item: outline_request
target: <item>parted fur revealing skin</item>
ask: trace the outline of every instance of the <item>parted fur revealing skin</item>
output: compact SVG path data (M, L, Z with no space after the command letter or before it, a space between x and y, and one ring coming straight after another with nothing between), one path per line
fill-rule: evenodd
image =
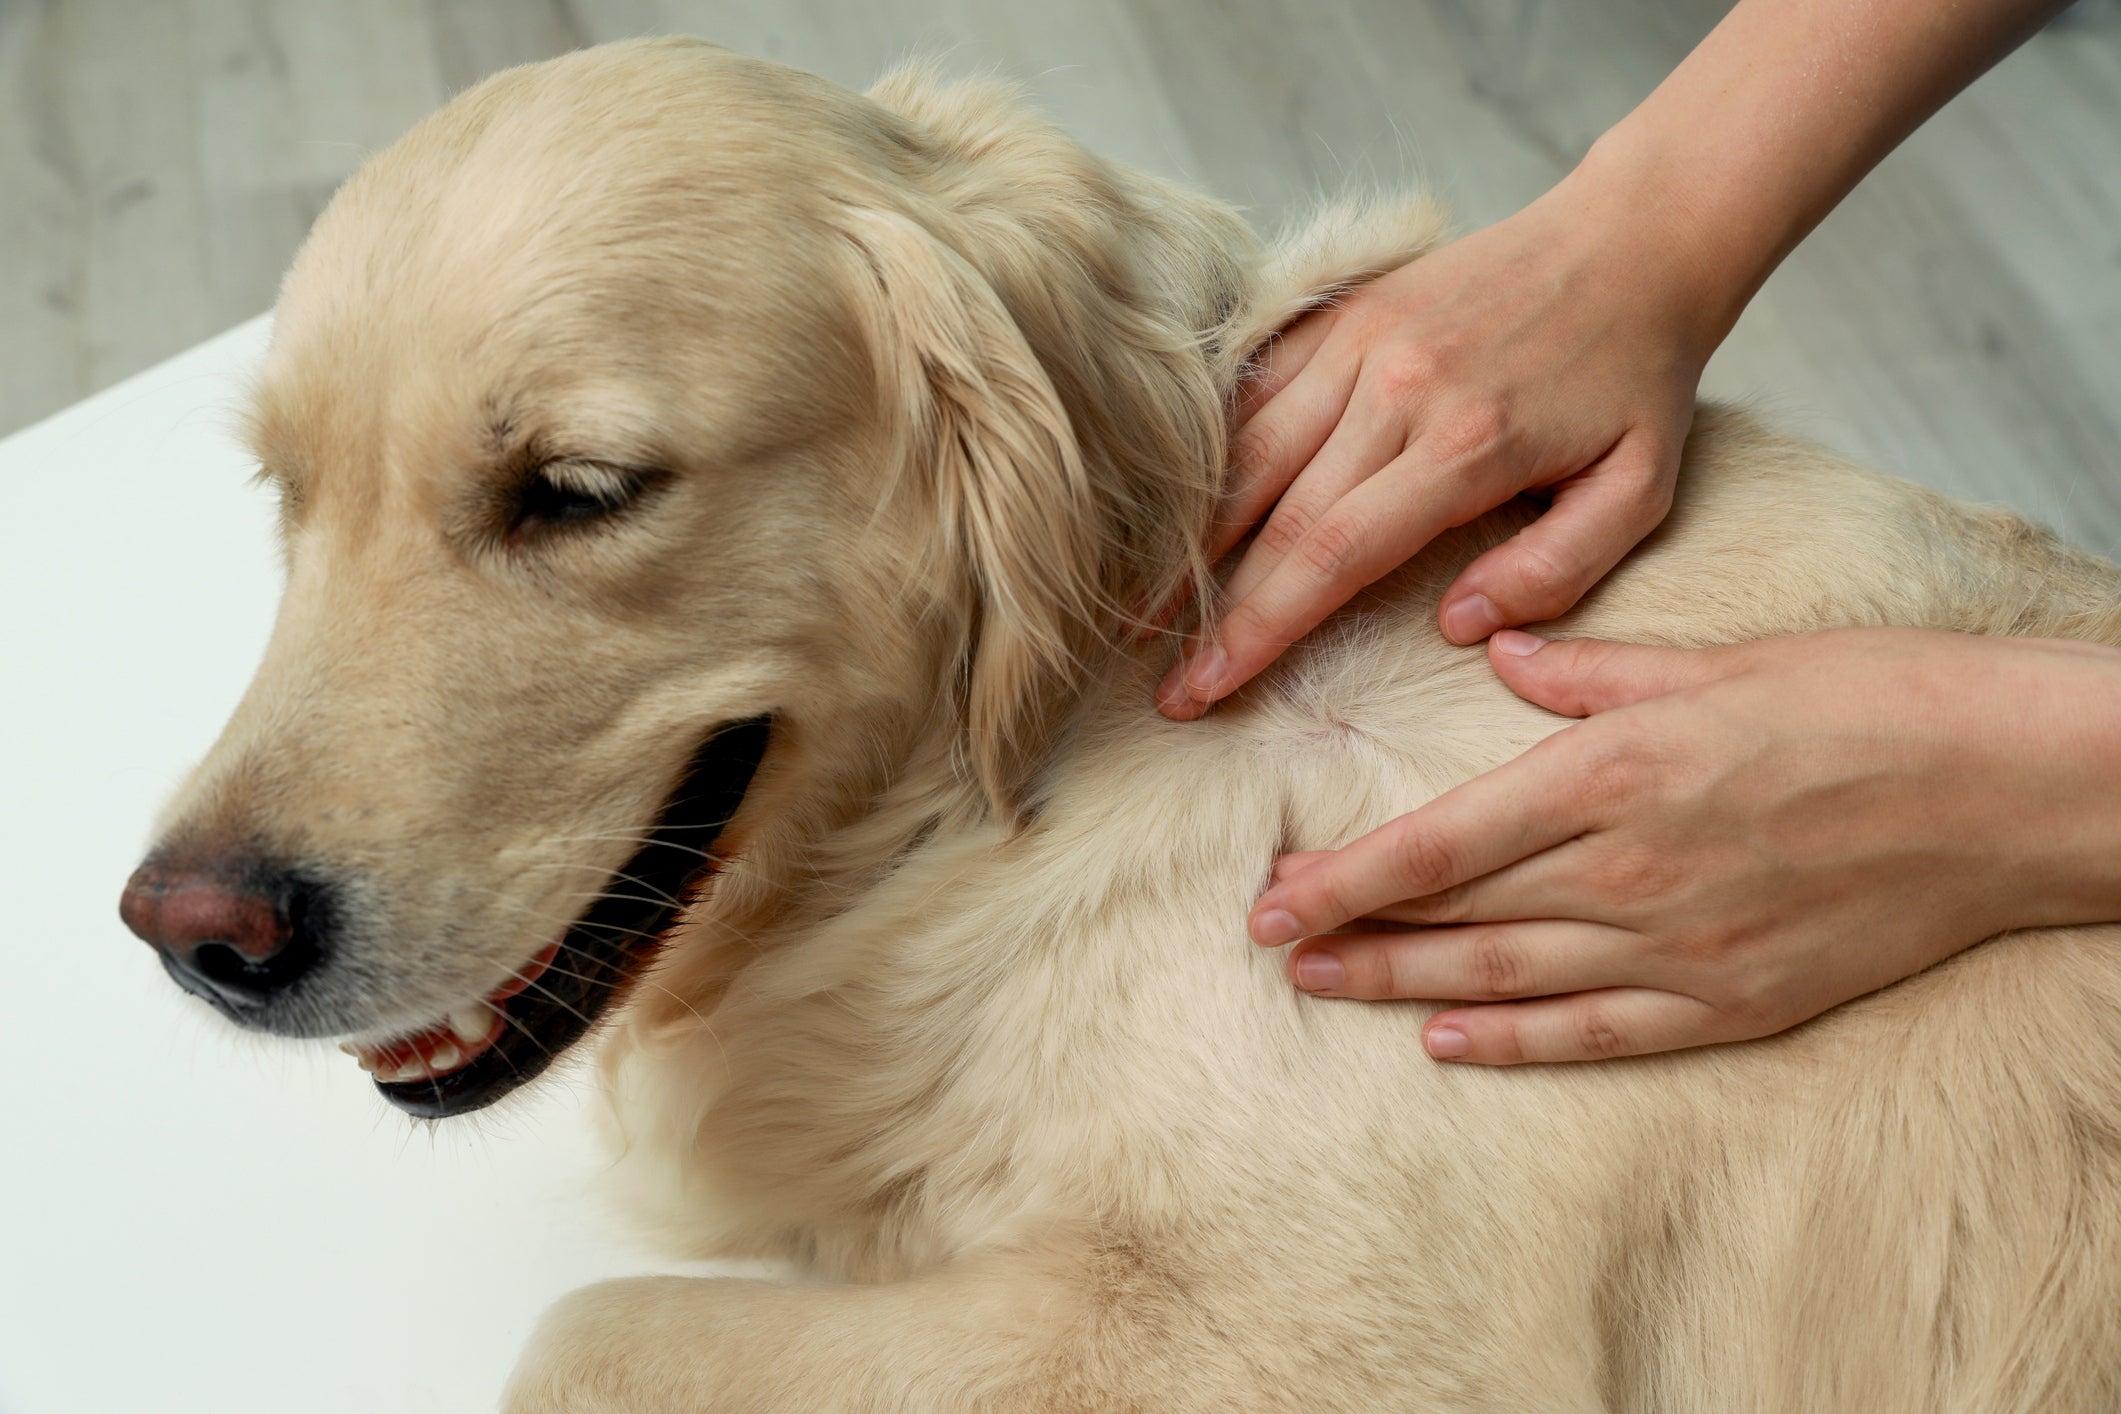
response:
M1171 646L1121 633L1120 618L1202 579L1230 396L1247 356L1299 312L1436 244L1443 217L1422 199L1335 206L1295 238L1261 250L1226 206L1089 156L995 86L894 77L866 98L696 42L614 45L495 77L426 122L337 197L289 278L259 396L260 450L291 487L288 602L258 685L172 814L173 829L251 829L362 871L367 1026L434 1009L532 953L619 857L672 769L713 722L772 711L776 739L725 844L733 856L604 1040L626 1192L677 1253L785 1260L807 1280L641 1278L581 1290L546 1317L505 1396L511 1414L704 1410L2113 1410L2121 1392L2121 930L2013 934L1774 1039L1654 1058L1506 1070L1434 1065L1418 1044L1427 1007L1307 998L1242 926L1277 852L1338 846L1561 728L1436 631L1436 598L1457 568L1523 520L1516 506L1450 534L1198 724L1164 722L1149 695ZM1700 413L1669 522L1553 632L1694 645L1855 623L2121 641L2121 572L2014 520L1860 470L1724 410ZM675 471L674 486L626 523L520 560L470 551L451 518L494 423L531 424L563 407L579 438L616 438Z

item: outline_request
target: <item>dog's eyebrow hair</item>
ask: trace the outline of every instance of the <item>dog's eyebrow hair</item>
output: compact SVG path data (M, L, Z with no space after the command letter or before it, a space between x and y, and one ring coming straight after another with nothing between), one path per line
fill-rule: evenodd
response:
M515 437L519 426L519 420L512 412L504 411L495 406L493 401L489 400L486 422L486 436L488 447L498 453L506 450Z
M653 421L637 413L599 404L594 410L563 404L542 410L535 416L526 415L498 396L487 399L484 438L485 450L497 465L522 471L542 461L578 458L629 467L649 468L661 460Z
M547 429L513 413L496 413L489 417L485 428L484 451L493 469L504 476L515 477L523 475L542 463L565 458L562 448L568 445L566 439L557 438Z

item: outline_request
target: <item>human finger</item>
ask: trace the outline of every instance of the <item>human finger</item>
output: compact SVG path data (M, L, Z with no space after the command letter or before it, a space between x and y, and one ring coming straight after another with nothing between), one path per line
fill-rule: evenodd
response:
M1524 699L1565 716L1584 717L1732 676L1744 670L1754 658L1750 644L1687 649L1593 639L1548 640L1517 630L1501 630L1490 639L1489 660L1506 685Z
M1260 896L1250 916L1250 934L1262 945L1271 946L1322 933L1402 901L1434 894L1493 873L1576 836L1587 826L1583 807L1571 789L1573 751L1566 732L1541 742L1516 759L1459 786L1353 842L1329 858L1274 884Z
M1277 882L1295 875L1331 857L1336 852L1329 850L1293 852L1277 856L1270 869L1271 878Z
M1594 843L1596 825L1587 809L1575 820L1580 833L1493 870L1429 892L1383 903L1338 927L1356 931L1365 920L1435 929L1460 925L1503 923L1535 919L1564 919L1600 923L1619 922L1607 913L1608 904L1584 888L1585 879L1611 863L1601 857Z
M1166 716L1194 718L1261 671L1292 644L1364 588L1413 556L1442 530L1491 508L1456 478L1416 475L1407 453L1342 497L1244 598L1233 603L1218 623L1214 641L1196 645L1170 672L1156 694Z
M1392 933L1344 933L1309 939L1291 952L1290 978L1308 993L1367 1000L1398 999L1480 1002L1543 996L1652 981L1639 936L1623 928L1564 920L1532 920Z
M1254 354L1238 388L1238 396L1232 415L1232 427L1242 427L1307 366L1336 326L1338 311L1328 308L1311 311L1267 339Z
M1424 1025L1423 1046L1436 1059L1491 1065L1584 1061L1651 1053L1746 1038L1727 1018L1708 1003L1677 993L1638 987L1619 987L1440 1011Z
M1338 358L1330 355L1316 356L1232 436L1229 451L1229 473L1209 538L1209 559L1221 559L1257 524L1320 449L1340 423L1354 390L1358 365L1352 357Z
M1258 586L1350 492L1390 464L1405 448L1404 425L1365 406L1360 392L1317 454L1300 470L1265 517L1245 554L1224 584L1225 601L1238 604Z
M1560 484L1546 510L1517 534L1479 556L1459 574L1439 605L1439 619L1447 638L1461 644L1477 642L1495 629L1554 618L1568 611L1633 548L1661 523L1670 506L1677 456L1643 434L1630 433L1595 464Z

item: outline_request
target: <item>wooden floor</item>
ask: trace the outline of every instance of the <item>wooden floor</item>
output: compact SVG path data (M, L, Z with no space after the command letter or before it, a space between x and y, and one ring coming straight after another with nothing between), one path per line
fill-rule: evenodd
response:
M692 31L859 86L910 53L938 55L949 69L999 65L1096 149L1239 199L1268 225L1351 183L1435 181L1472 225L1504 215L1546 188L1685 53L1724 8L1708 0L402 0L0 0L0 433L12 430L267 307L281 270L332 189L358 162L458 89L494 69L602 40L660 31ZM1769 284L1709 372L1709 392L1753 400L1840 449L1954 492L2009 503L2099 550L2121 555L2121 0L2088 0L1945 111L1866 183Z

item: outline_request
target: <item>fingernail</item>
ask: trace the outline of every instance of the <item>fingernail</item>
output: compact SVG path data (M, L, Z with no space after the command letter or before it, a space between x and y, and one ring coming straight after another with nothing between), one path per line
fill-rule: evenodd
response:
M1220 684L1227 670L1227 656L1219 646L1210 645L1199 653L1184 670L1184 682L1187 692L1196 699L1206 701Z
M1443 1060L1462 1058L1470 1052L1470 1044L1464 1032L1449 1026L1439 1026L1430 1029L1425 1033L1424 1042L1428 1054L1434 1059Z
M1531 656L1546 644L1547 640L1535 634L1515 629L1501 629L1494 633L1490 641L1497 650L1511 656Z
M1252 922L1251 933L1256 942L1263 946L1276 946L1293 941L1303 935L1302 927L1296 918L1287 911L1275 909L1258 915Z
M1156 690L1155 697L1160 707L1173 708L1189 701L1183 679L1185 664L1181 662L1172 667Z
M1502 617L1485 595L1473 594L1452 604L1444 611L1443 626L1447 637L1456 643L1467 644L1480 640L1502 626Z
M1298 985L1308 992L1328 992L1338 990L1344 979L1344 968L1339 958L1329 952L1315 951L1299 956L1294 967L1295 979Z

